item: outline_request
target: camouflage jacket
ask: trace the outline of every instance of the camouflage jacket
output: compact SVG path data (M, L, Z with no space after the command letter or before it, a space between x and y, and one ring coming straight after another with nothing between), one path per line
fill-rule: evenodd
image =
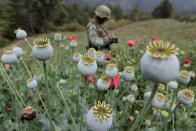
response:
M99 48L108 48L109 44L110 46L110 41L108 37L108 32L106 30L104 25L102 24L100 24L96 23L95 19L93 19L88 23L87 28L87 32L89 44L90 49L92 47L96 49L98 48L96 43L96 39L98 38L102 38L103 40L103 45Z

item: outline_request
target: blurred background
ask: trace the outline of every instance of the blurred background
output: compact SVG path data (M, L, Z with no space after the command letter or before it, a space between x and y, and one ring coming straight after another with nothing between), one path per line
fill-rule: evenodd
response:
M196 22L196 0L0 0L0 47L3 47L9 44L15 39L15 35L14 30L21 28L27 31L28 35L29 36L42 33L46 33L60 31L60 32L71 31L84 31L87 24L90 18L94 17L94 11L96 6L102 4L108 5L112 11L112 19L106 23L108 29L114 29L122 26L128 24L134 23L139 21L143 21L151 19L162 19L169 18L174 19L181 22Z

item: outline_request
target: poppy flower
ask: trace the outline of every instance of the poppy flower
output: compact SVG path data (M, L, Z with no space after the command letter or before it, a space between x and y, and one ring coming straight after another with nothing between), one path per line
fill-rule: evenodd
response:
M88 79L88 83L93 83L94 81L94 80L93 76L89 76Z
M135 45L135 41L131 40L127 40L129 41L126 41L126 44L129 46L134 46Z
M58 43L58 46L61 47L63 45L60 43Z
M20 80L16 80L16 83L20 82L18 81Z
M54 58L55 56L53 53L51 57Z
M6 109L10 112L13 112L13 109L9 107Z
M143 43L142 41L142 45L145 45L144 41Z
M108 55L106 55L105 58L107 60L111 60L111 57Z
M89 84L94 82L94 80L93 76L88 76L88 82ZM84 76L83 81L85 81L85 77Z
M118 84L120 81L120 80L118 75L114 77L113 85L112 90L115 90L116 89ZM112 85L112 78L110 78L110 88Z
M10 64L5 64L6 68L9 69L10 69L11 65L10 67Z
M156 42L157 44L159 41L160 40L154 37L152 37L152 40Z
M67 38L71 41L73 41L71 40L77 41L77 39L75 37L71 36Z
M185 61L185 63L190 64L191 64L191 60L188 58L186 58Z
M137 43L140 43L140 40L138 38Z

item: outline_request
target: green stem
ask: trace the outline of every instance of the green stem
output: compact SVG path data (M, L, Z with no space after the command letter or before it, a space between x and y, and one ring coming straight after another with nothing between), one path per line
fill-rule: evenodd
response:
M143 108L140 114L135 121L132 126L130 130L131 131L135 131L139 124L144 118L148 112L151 106L152 98L153 100L155 93L156 95L157 88L156 83L154 86L150 97Z
M47 89L47 96L49 107L49 116L48 116L50 120L50 125L52 131L52 122L51 113L51 109L50 96L50 91L48 83L47 75L46 62L47 61L43 61L44 72L45 76L45 85Z
M176 110L180 105L180 103L178 103L173 111L170 110L169 113L169 117L168 115L167 119L165 119L164 123L162 125L161 129L162 129L166 126L167 122L172 115L172 113L176 111Z
M26 64L23 59L23 57L21 60L28 73L30 78L32 78L32 75Z
M23 108L22 102L18 99L17 95L16 95L14 90L10 84L9 81L5 75L1 67L0 66L1 73L3 76L8 85L8 87L9 87L11 91L14 95L19 104L20 104L21 108ZM25 108L25 105L24 106Z
M62 95L62 91L59 89L59 85L57 83L57 88L62 98L67 109L69 115L71 119L75 129L77 131L77 128L74 120L72 116L68 105L63 94Z

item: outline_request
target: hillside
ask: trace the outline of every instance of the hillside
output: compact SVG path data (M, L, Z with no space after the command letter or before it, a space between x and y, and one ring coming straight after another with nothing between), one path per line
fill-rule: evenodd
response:
M134 8L133 7L137 6L139 7L141 11L149 11L149 12L153 10L157 5L159 5L162 0L70 0L65 0L63 1L69 4L77 3L78 4L84 6L89 5L87 6L93 7L100 4L120 5L125 12L127 12ZM196 8L196 0L170 0L170 1L173 5L177 13L185 14L192 13L190 12L196 13L195 6Z

